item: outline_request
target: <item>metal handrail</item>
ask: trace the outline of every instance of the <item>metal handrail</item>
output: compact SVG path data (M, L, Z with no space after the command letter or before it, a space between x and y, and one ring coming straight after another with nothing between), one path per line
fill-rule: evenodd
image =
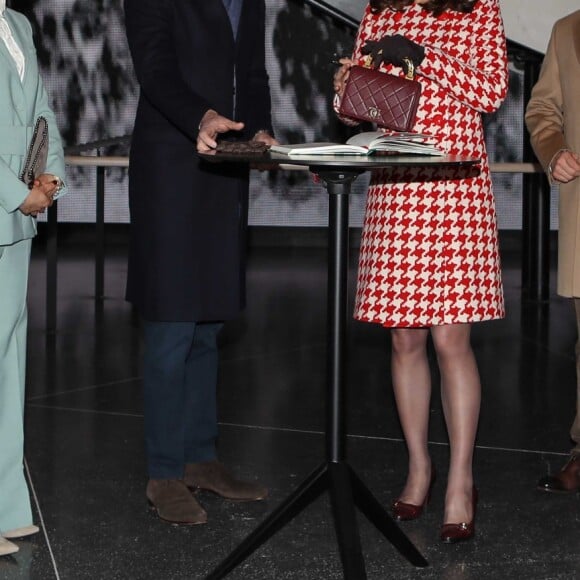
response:
M129 157L125 156L109 156L83 155L65 155L65 164L72 166L103 167L129 167Z
M105 148L118 145L129 145L132 137L132 135L125 135L122 136L94 141L72 146L66 147L64 151L66 155L79 155L84 152Z
M348 14L326 2L323 0L306 0L306 3L318 9L325 14L342 23L345 24L354 29L358 28L360 21Z

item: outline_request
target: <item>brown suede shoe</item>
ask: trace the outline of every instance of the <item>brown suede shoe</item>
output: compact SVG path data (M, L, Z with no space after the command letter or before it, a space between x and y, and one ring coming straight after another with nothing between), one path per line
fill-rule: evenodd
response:
M192 491L201 490L210 491L226 499L236 501L255 501L264 500L268 495L268 489L260 484L245 482L237 479L227 470L223 464L217 461L209 461L211 462L192 463L186 464L184 479L185 483Z
M580 454L572 454L567 462L557 474L547 476L539 480L537 486L539 490L547 492L564 493L576 493L580 492Z
M146 493L149 503L152 508L162 520L175 525L190 525L205 524L207 521L207 513L192 495L183 481L178 479L150 479L147 485Z

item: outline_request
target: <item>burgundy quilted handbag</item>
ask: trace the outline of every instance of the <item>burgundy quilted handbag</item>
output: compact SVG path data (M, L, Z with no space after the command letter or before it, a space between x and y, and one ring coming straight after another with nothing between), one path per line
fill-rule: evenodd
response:
M339 114L363 121L369 121L381 127L396 131L405 132L412 130L415 120L422 85L414 79L414 65L409 59L405 59L407 66L407 73L405 78L392 75L371 68L360 66L351 67L339 109Z

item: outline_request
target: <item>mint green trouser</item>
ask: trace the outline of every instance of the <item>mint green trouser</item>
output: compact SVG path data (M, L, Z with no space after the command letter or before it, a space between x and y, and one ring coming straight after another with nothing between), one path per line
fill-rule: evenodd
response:
M26 300L31 240L24 240L9 246L0 246L0 533L5 532L32 524L30 499L23 468L23 429L27 318Z

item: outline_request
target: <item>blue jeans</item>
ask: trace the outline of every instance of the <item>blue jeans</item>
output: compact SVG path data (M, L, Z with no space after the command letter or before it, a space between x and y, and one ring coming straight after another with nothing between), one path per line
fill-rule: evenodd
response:
M218 363L217 336L223 324L219 323L167 322L143 321L145 346L143 371L145 431L146 449L149 478L154 479L182 478L185 463L208 461L216 458L217 419L216 394Z

